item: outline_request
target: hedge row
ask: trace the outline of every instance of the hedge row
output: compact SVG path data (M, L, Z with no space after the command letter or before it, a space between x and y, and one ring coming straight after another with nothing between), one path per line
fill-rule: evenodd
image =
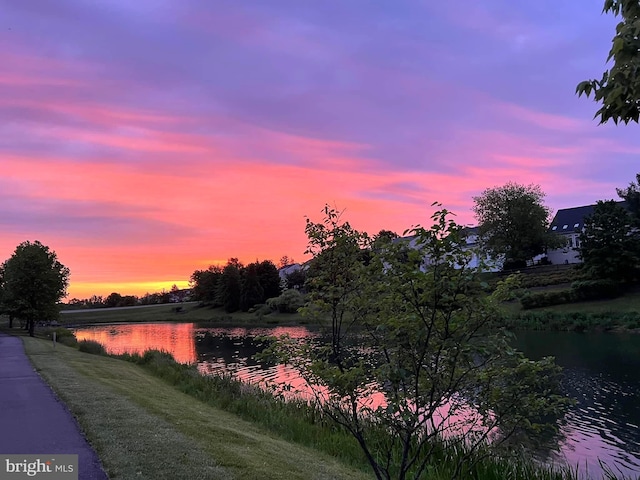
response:
M570 289L566 289L546 292L528 293L522 297L520 301L523 309L525 310L563 304L588 300L597 300L614 298L618 296L622 293L620 284L610 280L586 280L584 281L577 281L573 283Z
M634 329L640 329L640 312L616 312L596 313L574 312L539 311L534 312L530 311L511 316L505 319L505 326L510 329L515 330L565 331L610 330L617 328Z
M565 283L569 283L578 279L578 274L575 269L568 269L559 272L546 274L526 274L521 276L521 284L523 288L529 288L540 287Z

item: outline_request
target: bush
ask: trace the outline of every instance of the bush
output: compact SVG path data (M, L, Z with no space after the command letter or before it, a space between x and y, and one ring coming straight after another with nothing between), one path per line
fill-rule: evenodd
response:
M617 282L610 280L586 280L573 282L572 287L576 300L586 300L611 299L620 296L621 292L621 285Z
M521 283L524 288L542 287L552 285L556 285L565 283L569 283L577 279L578 275L576 269L567 269L561 271L543 274L524 274Z
M543 307L568 303L575 301L573 290L569 289L559 290L547 292L529 293L522 297L520 301L523 309L539 308Z
M272 313L272 309L269 305L265 304L258 304L254 306L254 308L249 311L254 314L255 313L258 318L261 318ZM251 312L251 310L253 310L253 312Z
M83 340L78 343L78 347L81 352L97 355L108 355L103 345L97 341L91 340Z
M272 310L276 310L281 313L294 313L305 304L304 296L297 290L289 289L283 292L280 296L268 299L267 304Z
M635 329L640 328L640 313L634 312L610 312L596 313L574 312L540 311L525 312L505 318L505 327L514 330L568 331L582 331L589 330L606 331L618 328Z
M523 309L539 308L567 303L593 300L611 299L620 296L622 292L622 288L620 284L611 280L584 280L573 282L571 289L560 290L545 292L528 293L520 299Z

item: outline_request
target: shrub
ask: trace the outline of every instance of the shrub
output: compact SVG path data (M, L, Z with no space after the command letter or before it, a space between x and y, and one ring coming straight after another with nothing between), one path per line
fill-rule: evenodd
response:
M272 313L272 309L269 305L265 304L256 304L253 309L253 313L255 313L258 318L261 318Z
M523 309L539 308L549 306L567 303L569 303L576 300L572 289L566 289L564 290L559 290L547 292L529 293L522 297L520 301Z
M267 304L272 310L276 310L281 313L294 313L305 304L304 296L297 290L289 289L283 292L280 296L268 299Z
M524 309L541 308L560 304L590 300L610 299L619 296L622 292L622 288L620 284L611 280L583 280L573 282L570 289L559 290L546 292L527 293L521 300L521 304Z
M574 331L597 330L602 330L606 331L621 327L629 329L635 329L640 327L640 314L636 312L608 312L596 313L574 312L540 311L529 311L505 318L504 326L509 329L516 330Z
M97 341L91 340L83 340L78 343L78 347L81 352L97 355L106 355L107 353L103 345Z
M570 283L578 278L578 273L574 268L545 274L524 274L521 283L524 288L528 288L541 287L566 283Z
M621 293L621 285L617 282L610 280L603 280L586 280L573 282L572 287L576 300L586 300L609 299L618 297Z

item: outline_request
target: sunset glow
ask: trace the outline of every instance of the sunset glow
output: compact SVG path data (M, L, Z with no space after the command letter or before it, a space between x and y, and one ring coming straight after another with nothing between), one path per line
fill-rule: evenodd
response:
M71 271L69 298L118 293L138 295L187 285L192 272L237 256L243 263L287 256L303 261L305 216L319 221L325 203L341 208L354 227L374 233L384 228L400 232L416 224L428 225L435 200L457 214L458 222L473 225L472 198L487 188L511 181L540 184L553 211L615 197L615 188L627 185L638 170L638 126L599 126L592 118L597 105L574 94L577 82L602 75L616 19L601 15L602 0L521 2L505 8L499 0L456 2L464 16L437 2L401 1L375 5L358 1L311 3L245 1L85 2L34 0L4 4L0 27L0 261L9 257L20 241L38 240L52 248Z

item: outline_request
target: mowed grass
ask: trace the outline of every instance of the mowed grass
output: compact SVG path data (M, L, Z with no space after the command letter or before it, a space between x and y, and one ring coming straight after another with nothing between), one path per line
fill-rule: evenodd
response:
M60 344L53 350L51 342L36 338L23 337L26 350L35 367L74 414L102 460L105 470L111 479L318 479L370 479L364 472L351 469L329 456L273 436L257 426L234 415L215 408L180 392L135 364L114 358L91 355Z
M226 313L223 308L212 308L208 306L201 306L196 302L188 302L190 303L154 305L134 307L96 309L86 310L68 310L60 314L59 322L63 325L77 325L97 323L116 323L159 322L163 321L211 323L217 325L281 325L304 324L308 322L298 313L289 314L276 312L260 317L254 313L242 312ZM180 306L180 312L175 311Z
M519 301L506 302L503 306L506 312L511 314L529 311L534 312L542 312L546 311L566 313L596 313L600 314L611 313L621 313L636 312L640 311L640 291L637 287L617 298L605 300L599 300L576 302L557 305L526 310L522 309ZM555 286L544 288L539 288L535 291L550 291L556 289L562 289ZM565 286L561 288L569 288L569 286Z

